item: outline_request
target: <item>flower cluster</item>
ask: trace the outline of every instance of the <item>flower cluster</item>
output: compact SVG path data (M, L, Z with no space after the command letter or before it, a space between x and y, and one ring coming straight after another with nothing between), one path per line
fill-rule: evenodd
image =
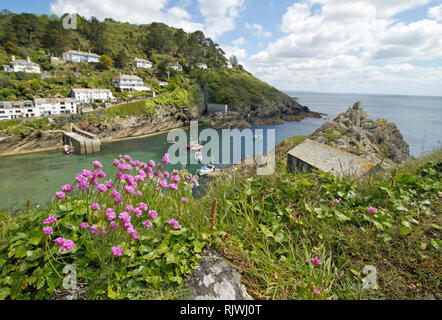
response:
M97 238L105 236L111 232L121 236L127 235L126 241L132 241L137 240L142 232L153 227L153 221L159 217L159 213L163 213L163 208L167 208L167 212L176 212L180 214L187 209L192 188L198 185L198 181L184 170L174 170L170 172L164 169L169 162L169 155L165 154L157 165L154 160L149 160L147 163L132 159L129 155L120 155L113 162L113 166L116 171L113 179L104 180L107 176L103 170L103 164L97 160L92 162L93 170L84 169L76 175L74 185L63 185L60 191L55 194L58 200L70 201L77 198L88 199L86 218L80 225L80 229L85 231ZM60 246L60 252L66 250L73 250L74 244L60 237L54 242ZM120 257L124 250L118 246L112 246L112 257ZM178 220L171 219L167 222L171 228L176 230L180 228ZM43 223L50 224L56 221L56 216L51 216ZM78 197L73 196L68 198L66 194L75 190L77 189ZM46 227L43 232L49 236L53 231L51 227Z

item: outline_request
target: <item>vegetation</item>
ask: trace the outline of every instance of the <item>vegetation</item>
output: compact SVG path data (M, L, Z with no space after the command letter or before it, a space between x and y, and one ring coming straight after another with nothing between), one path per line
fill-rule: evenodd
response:
M48 210L32 210L30 214L21 214L15 218L1 216L0 271L0 297L16 299L49 298L61 289L64 266L76 265L79 282L88 287L86 297L90 299L173 299L186 297L185 281L196 265L203 246L210 246L222 253L241 271L243 280L250 294L258 299L414 299L431 294L440 299L441 202L442 190L442 149L422 158L409 161L392 170L357 179L340 178L321 172L293 176L285 172L284 150L303 141L306 136L290 138L276 149L280 159L272 176L255 176L248 166L227 172L208 186L206 195L199 199L191 198L189 186L196 183L185 170L173 172L179 178L153 180L151 165L120 159L116 167L126 173L125 163L140 169L134 178L121 174L112 187L121 194L121 203L112 198L108 191L99 192L99 185L88 190L61 194ZM137 230L136 236L121 227L110 229L107 207L118 216L121 211L131 212L133 228ZM377 272L376 289L363 289L365 266L374 266ZM140 208L141 201L158 211L158 218L148 218L147 210L140 218L127 204ZM76 243L73 250L60 250L53 240L61 236ZM42 228L50 213L56 216L51 235L45 235ZM133 179L138 180L137 189L142 195L124 194ZM84 170L76 182L80 187L88 174ZM147 217L153 226L145 228L142 222ZM114 254L115 245L122 249L122 255ZM88 222L88 230L80 227L83 222ZM141 171L148 173L145 179L140 178ZM169 182L178 185L178 189L170 188ZM179 227L172 222L170 218L179 220ZM99 177L101 169L91 172ZM101 208L92 207L94 203L100 204ZM106 228L106 235L98 236Z

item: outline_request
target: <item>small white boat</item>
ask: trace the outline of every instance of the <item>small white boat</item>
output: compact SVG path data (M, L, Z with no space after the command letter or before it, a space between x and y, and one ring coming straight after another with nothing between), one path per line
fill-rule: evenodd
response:
M200 150L204 147L202 145L197 142L193 141L190 144L190 149L193 150Z
M211 164L210 164L202 166L198 171L198 174L201 176L203 176L215 171L215 166Z

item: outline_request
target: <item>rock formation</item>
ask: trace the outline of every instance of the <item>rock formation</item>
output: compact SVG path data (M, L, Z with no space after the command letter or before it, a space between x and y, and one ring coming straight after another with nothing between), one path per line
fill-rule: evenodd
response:
M338 147L371 160L375 158L382 159L386 158L398 163L407 159L409 155L409 146L404 140L402 135L394 123L389 123L384 119L380 119L374 121L363 111L361 103L358 101L350 108L345 112L340 114L332 121L326 123L313 133L312 139L316 141Z

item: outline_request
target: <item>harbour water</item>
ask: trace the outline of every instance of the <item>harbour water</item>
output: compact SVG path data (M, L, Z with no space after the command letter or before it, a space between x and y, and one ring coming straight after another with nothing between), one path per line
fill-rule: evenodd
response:
M144 138L107 143L102 145L102 151L96 154L79 156L75 155L66 156L60 151L55 151L5 157L0 158L0 211L6 211L11 212L25 209L27 200L31 200L32 206L46 206L61 185L73 182L75 174L86 168L90 168L92 161L99 160L103 163L105 171L109 171L113 160L120 154L129 154L132 158L142 161L154 160L159 161L163 154L167 152L170 146L167 142L167 134L163 133ZM277 143L287 138L297 135L310 134L326 121L331 120L338 114L344 111L356 101L361 100L365 111L374 119L383 118L396 123L410 147L411 156L418 156L424 152L440 147L442 132L442 97L389 96L379 95L333 94L325 94L302 92L288 92L291 96L295 96L302 105L306 105L312 110L327 114L324 118L320 119L307 118L299 122L289 122L279 125L255 127L251 130L264 129L264 153L266 150L265 129L275 129ZM194 174L200 165L187 165L188 170ZM169 165L167 169L180 168L179 164L173 166ZM246 155L243 141L242 156Z

